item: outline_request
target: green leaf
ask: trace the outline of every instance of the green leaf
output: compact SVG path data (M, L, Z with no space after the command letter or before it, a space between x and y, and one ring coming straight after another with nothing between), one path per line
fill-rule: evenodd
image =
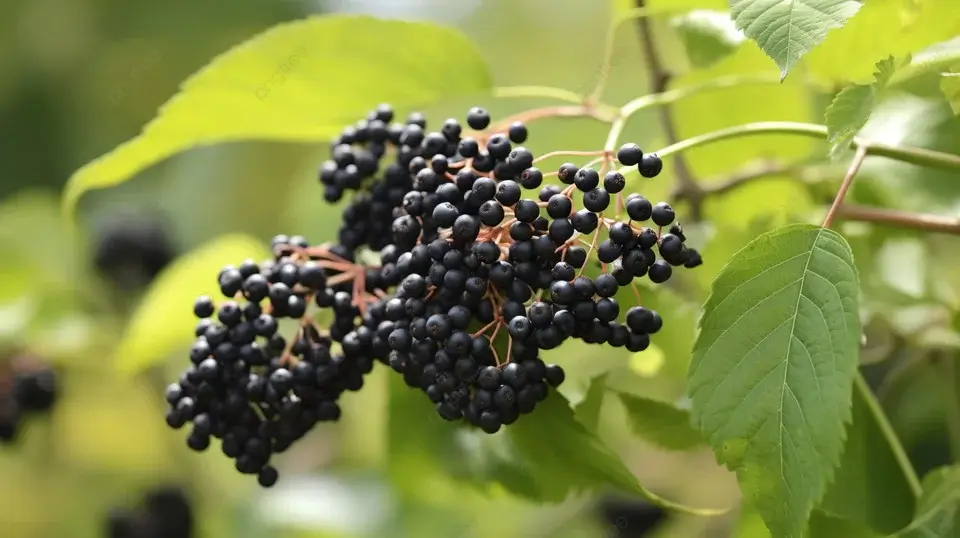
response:
M868 527L856 522L819 510L815 510L812 515L809 525L809 533L806 538L880 538L881 536Z
M818 508L838 517L866 524L876 531L888 534L904 527L911 519L915 504L913 492L888 442L870 409L868 398L873 398L868 389L859 385L853 392L852 422L848 428L842 457L834 479Z
M659 447L670 450L682 451L695 449L705 444L704 438L696 428L692 425L689 411L681 409L669 403L621 392L617 394L627 413L633 432L640 437Z
M589 431L596 432L598 425L606 388L606 381L608 374L603 374L592 379L584 397L577 405L575 409L575 416Z
M902 59L935 43L955 36L957 32L955 12L955 5L950 2L923 0L879 0L865 2L854 18L847 22L842 30L830 33L822 44L804 57L804 76L829 82L845 84L870 78L873 71L876 59L891 55ZM894 78L899 79L902 73L898 73Z
M922 50L911 55L909 60L896 74L891 81L891 85L900 84L925 74L937 71L945 71L960 61L960 37L956 37L949 40L934 44ZM948 3L948 9L954 9Z
M592 491L609 486L628 493L638 494L653 503L663 507L697 515L716 515L726 511L720 510L691 508L666 500L643 488L618 455L576 419L568 401L561 394L554 392L537 407L534 417L523 417L507 429L510 440L531 476L541 484L540 490L557 492L564 498L566 493Z
M861 7L861 2L856 0L729 0L731 14L737 27L745 32L746 36L755 41L768 57L774 60L780 69L781 80L785 78L790 70L802 56L821 43L830 30L842 27Z
M923 479L923 490L914 521L904 529L894 535L897 538L952 538L960 535L960 466L941 467L929 473Z
M687 56L693 66L697 68L703 68L710 67L731 54L744 42L745 36L734 24L726 12L707 10L694 10L682 15L671 19L671 24L677 33L684 46Z
M845 424L850 418L852 384L857 366L860 332L858 309L858 277L848 243L835 231L798 223L763 234L738 252L715 280L700 322L700 333L695 344L688 379L688 392L692 400L693 417L721 462L736 472L744 495L755 504L775 537L799 537L815 505L823 496L842 454Z
M269 251L260 241L243 235L229 235L221 237L201 246L181 257L163 271L154 281L131 317L120 342L114 353L114 362L122 371L135 372L154 365L192 340L196 320L192 313L193 302L199 295L220 296L216 275L226 265L239 263L247 259L261 260L269 257Z
M826 110L825 121L828 131L828 140L832 145L831 152L847 148L852 140L868 121L876 104L879 100L882 91L895 70L896 66L894 58L890 56L877 63L873 82L869 84L856 84L850 85L840 91L834 98Z
M960 116L960 72L941 73L940 84L940 88L948 102L954 114Z
M367 16L335 15L312 17L275 26L218 57L183 83L180 92L167 102L140 135L81 168L70 179L62 197L65 212L72 212L79 198L87 191L119 184L152 165L192 147L242 140L310 142L329 140L381 102L386 101L399 108L423 105L447 96L484 91L491 87L491 79L480 51L464 36L452 29L431 24L383 20Z

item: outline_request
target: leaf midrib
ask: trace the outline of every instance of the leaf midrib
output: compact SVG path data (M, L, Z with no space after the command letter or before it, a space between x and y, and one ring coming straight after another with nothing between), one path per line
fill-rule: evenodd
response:
M800 284L798 291L794 309L793 319L789 333L788 345L784 357L784 375L781 387L780 406L778 410L778 420L779 424L778 433L778 458L780 466L781 478L786 485L787 483L784 473L783 436L784 426L784 402L787 386L787 378L789 370L790 356L792 348L797 319L799 316L799 304L803 295L803 291L807 273L815 251L817 243L823 232L824 228L817 229L817 233L812 242L800 279ZM802 407L797 399L797 404L800 409L802 415ZM816 372L814 367L814 376L816 376Z

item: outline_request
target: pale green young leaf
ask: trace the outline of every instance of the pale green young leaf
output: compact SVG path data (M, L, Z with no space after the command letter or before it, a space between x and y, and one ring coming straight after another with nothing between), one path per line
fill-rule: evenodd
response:
M815 505L821 500L838 464L844 444L845 425L851 418L851 391L858 360L860 325L858 310L858 276L848 244L836 231L796 223L759 236L735 255L713 283L711 294L706 301L688 377L688 393L692 400L692 415L721 462L736 472L744 495L757 507L775 537L794 538L800 536Z
M876 104L880 100L881 93L896 69L894 57L890 56L877 63L873 81L868 84L852 84L841 90L834 98L826 110L825 121L829 131L828 140L832 145L831 152L835 152L848 146L850 142L868 121Z
M661 448L677 451L682 451L695 449L705 444L704 438L696 428L692 425L689 411L680 408L672 404L631 394L620 392L618 396L627 413L633 432L638 436Z
M960 72L941 73L940 84L940 88L955 115L960 115Z
M860 10L862 2L857 0L729 0L731 15L737 27L758 44L765 54L775 61L780 69L781 79L785 78L790 70L802 56L821 43L830 31L841 27Z
M890 81L890 85L897 85L911 80L919 76L935 72L948 71L960 61L960 36L949 40L933 44L926 48L912 54L908 60L897 72Z
M599 421L605 394L607 389L606 382L608 374L603 374L591 379L588 389L582 400L575 406L575 416L589 431L596 432Z
M156 364L180 348L189 344L194 337L192 333L197 321L192 315L192 305L199 295L208 295L214 298L221 297L217 280L218 271L226 265L240 263L247 259L261 260L269 257L269 250L260 241L243 235L231 235L218 238L182 256L169 266L155 279L130 318L124 334L114 352L114 362L121 370L133 373Z
M707 10L694 10L671 19L671 24L677 33L683 45L691 65L697 68L703 68L710 67L731 54L742 44L745 39L743 32L736 27L726 12Z
M241 140L308 142L329 140L382 101L401 108L426 104L447 96L477 92L489 89L492 82L481 53L472 42L454 29L426 23L383 20L367 16L331 15L312 17L275 26L219 56L183 83L179 92L163 106L141 134L81 168L69 180L63 196L64 210L70 214L84 192L121 183L139 172L178 153L194 147Z
M804 57L804 75L820 80L843 84L869 79L873 72L876 59L891 55L902 59L933 44L957 35L956 6L950 2L923 0L878 0L866 2L853 18L846 23L842 30L829 33L823 43Z
M952 466L939 468L927 474L923 481L923 490L913 522L905 528L894 535L895 538L953 538L960 535L960 466Z

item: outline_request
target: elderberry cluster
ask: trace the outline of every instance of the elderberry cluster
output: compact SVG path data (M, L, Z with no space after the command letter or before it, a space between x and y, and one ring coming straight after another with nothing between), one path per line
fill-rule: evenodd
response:
M662 172L662 160L630 143L583 166L567 162L551 173L538 168L539 159L522 145L530 133L521 121L492 126L490 115L478 106L467 112L466 125L448 118L437 131L428 131L425 117L416 113L399 123L390 107L382 104L333 140L330 160L321 164L318 176L329 203L351 195L342 215L337 244L313 246L301 236L276 236L273 259L225 267L217 277L223 300L200 297L192 307L199 320L190 354L191 366L167 391L168 423L175 429L193 423L186 443L195 450L205 450L215 437L241 473L257 474L262 486L272 486L278 475L270 460L321 422L339 419L338 397L346 391L359 390L377 361L390 366L408 385L424 392L442 419L465 422L491 434L532 412L566 378L562 367L544 362L540 354L573 339L643 352L664 323L658 313L639 305L634 279L644 277L657 284L668 280L676 267L694 268L702 263L699 253L685 244L686 238L670 204L651 202L637 193L626 194L627 178L611 166L616 161L650 179ZM295 333L284 337L279 328L282 318L294 319Z
M55 404L58 394L57 374L51 367L38 359L27 356L16 356L6 365L0 365L0 444L14 443L17 438L24 418L49 412Z
M351 255L343 249L311 248L303 237L276 236L272 242L275 258L258 263L252 260L221 270L217 278L223 299L216 304L210 296L200 296L193 305L193 313L200 319L195 330L196 339L189 352L191 366L166 390L167 424L178 430L188 422L193 424L186 442L191 449L202 452L209 447L212 437L220 439L222 453L234 459L238 472L258 475L258 482L266 488L275 484L279 473L270 463L272 454L283 452L320 422L337 421L341 414L337 399L346 391L361 389L364 375L372 370L373 358L368 356L348 358L333 347L334 336L341 340L353 327L358 311L350 281L332 282L339 272L327 270L316 261ZM311 320L304 320L309 301L332 310L336 317L328 329ZM301 322L293 335L288 339L279 332L280 321L286 318Z

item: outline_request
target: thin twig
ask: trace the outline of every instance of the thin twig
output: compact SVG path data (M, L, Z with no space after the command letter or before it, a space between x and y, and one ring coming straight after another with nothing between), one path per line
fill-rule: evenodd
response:
M960 235L960 218L909 212L847 203L840 206L836 212L835 217L840 220L868 222L891 225L896 227L949 234Z
M649 19L641 16L637 21L645 60L651 80L651 93L660 94L666 91L673 76L664 66L659 55ZM676 180L676 184L671 198L683 197L689 202L689 213L691 221L696 222L702 220L702 210L704 195L702 188L696 183L683 155L677 154L672 159ZM658 109L658 116L660 125L668 145L676 144L679 140L674 123L670 107L665 104ZM646 9L646 0L636 0L636 9L641 10Z
M868 154L868 145L864 144L857 147L856 152L833 202L822 224L822 228L829 228L837 211L844 202L845 197L848 191Z
M922 492L921 482L902 444L879 403L861 373L857 372L854 382L855 389L861 396L882 435L885 439L915 498L919 498Z
M788 134L822 139L826 140L829 133L826 126L818 124L795 122L755 122L725 128L691 137L663 148L657 152L663 158L681 153L699 147L729 139L750 136L777 134ZM905 163L951 171L960 173L960 155L907 146L891 145L855 138L850 147L868 146L867 153L871 155L890 158ZM631 167L620 168L620 173L630 173Z
M796 173L799 169L800 165L783 163L771 160L762 160L754 164L746 166L732 173L715 180L704 180L701 188L706 196L720 195L725 194L747 184L773 176L786 175L800 178ZM685 194L674 198L674 202L685 200Z

